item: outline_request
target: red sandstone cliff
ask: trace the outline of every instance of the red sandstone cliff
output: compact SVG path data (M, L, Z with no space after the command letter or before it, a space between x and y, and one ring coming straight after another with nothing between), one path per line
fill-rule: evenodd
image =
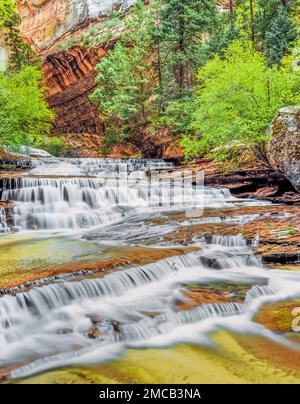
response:
M97 107L89 101L89 96L95 87L95 66L100 59L107 53L102 49L91 49L87 50L77 46L67 52L60 52L47 56L43 64L43 69L45 77L45 83L48 88L47 99L49 104L54 110L57 117L53 128L53 132L58 134L73 133L103 134L102 126L98 118L99 113Z

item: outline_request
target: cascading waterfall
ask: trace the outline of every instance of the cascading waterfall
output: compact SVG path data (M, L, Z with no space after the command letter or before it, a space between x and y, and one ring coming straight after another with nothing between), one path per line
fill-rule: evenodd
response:
M14 201L15 206L12 212L12 217L15 228L35 230L41 230L80 229L106 225L120 220L125 216L133 212L151 208L172 209L185 206L192 208L207 206L216 207L223 206L233 199L228 190L218 190L210 188L188 186L181 181L170 183L157 180L151 181L146 172L149 169L166 169L173 168L172 164L157 160L152 161L144 160L125 160L85 159L43 159L36 161L32 173L39 176L48 173L48 177L41 177L21 178L4 182L1 199ZM51 172L55 175L68 175L72 178L49 178ZM74 178L71 175L84 176Z
M7 223L7 214L6 209L2 208L0 208L0 233L5 233L9 231Z
M99 159L95 158L77 159L70 159L52 158L50 159L33 159L32 163L33 165L32 174L37 175L72 176L92 176L103 175L104 173L121 172L137 172L149 170L162 170L175 168L173 164L162 160L134 159L130 159L126 160L122 159Z
M253 323L253 316L262 304L300 296L300 281L296 273L267 270L252 252L250 242L240 235L232 236L208 236L203 235L192 240L195 251L161 260L150 264L112 272L102 277L97 274L81 274L80 278L49 278L47 283L28 283L25 289L3 294L0 298L0 367L16 368L11 373L11 377L23 377L51 368L95 361L107 361L117 357L128 347L160 347L183 342L209 343L209 335L219 329L225 329L251 332L273 338L266 329ZM84 241L109 239L114 244L120 237L125 245L130 236L142 244L151 228L144 219L167 212L189 209L216 208L252 203L233 198L228 190L201 187L196 190L191 181L172 183L173 187L167 187L163 178L152 176L151 170L171 170L174 165L158 160L77 159L43 158L33 160L33 168L30 176L4 181L0 197L4 200L14 201L10 221L21 230L48 230L53 235L58 230L86 229L84 233L78 232ZM204 287L213 283L227 284L225 282L241 284L248 290L243 301L238 301L193 305L188 309L181 308L182 304L192 303L187 294L190 284ZM171 224L153 225L153 235L169 232ZM218 223L217 217L196 217L195 223ZM7 228L5 211L0 208L0 233ZM192 213L183 224L178 224L177 229L194 222ZM136 219L130 225L135 227L134 232L129 228L130 218ZM243 221L244 217L234 217L238 221Z
M262 305L264 299L274 299L300 295L300 289L290 289L292 279L284 274L266 270L254 257L246 241L233 236L233 240L215 239L214 249L211 244L203 245L203 250L178 257L169 258L145 266L114 272L102 278L63 282L58 281L49 285L34 287L27 292L3 296L0 300L0 343L3 349L0 361L1 366L6 366L15 360L25 360L31 357L42 357L13 372L11 377L23 377L47 369L58 366L77 363L86 360L85 354L94 352L98 360L107 360L110 350L115 353L122 346L121 352L127 346L159 346L159 341L163 344L189 341L192 337L185 331L185 327L201 327L202 337L216 330L221 320L224 327L237 323L236 318L248 316L248 323L255 333L263 332L252 321L251 307L258 299ZM234 281L251 285L243 303L236 302L204 304L189 310L181 311L176 309L178 300L186 303L187 299L182 293L189 283L231 282ZM89 333L91 329L97 329L99 336L91 340ZM212 261L218 262L217 268L211 265ZM79 350L74 351L75 344ZM249 256L253 256L253 260L249 260ZM233 254L238 249L238 255ZM197 332L192 338L197 338Z

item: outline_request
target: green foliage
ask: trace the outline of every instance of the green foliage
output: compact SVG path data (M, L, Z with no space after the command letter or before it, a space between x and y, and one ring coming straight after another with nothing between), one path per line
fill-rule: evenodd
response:
M151 59L151 53L149 52L151 45L151 17L150 8L147 8L142 2L138 2L136 6L132 9L130 16L126 21L125 32L122 37L113 50L109 52L107 57L102 59L97 68L98 73L97 80L98 87L91 97L92 101L97 102L100 110L100 118L106 125L106 141L107 145L111 144L117 140L122 142L135 135L138 128L142 125L146 125L149 121L155 88L152 81L155 76Z
M63 139L58 137L42 137L39 146L40 148L45 150L49 153L54 156L59 157L63 156L66 148L66 145Z
M91 99L99 105L100 117L106 128L104 147L107 152L115 142L134 141L140 133L156 133L162 130L178 135L183 135L183 143L187 159L212 151L218 159L223 160L230 154L236 154L236 146L255 145L263 142L266 138L266 130L278 108L284 105L298 102L297 90L299 86L298 75L288 66L285 56L290 53L297 36L294 21L298 0L237 0L229 13L218 13L216 0L152 0L146 7L141 0L124 17L113 13L107 20L93 27L83 39L87 46L103 45L109 43L112 37L112 30L116 31L120 28L123 33L116 45L98 65L97 87ZM200 69L199 81L196 92L197 73Z
M266 130L279 108L286 105L300 104L300 70L292 71L290 59L284 61L281 67L275 66L269 67L263 55L254 49L251 43L237 40L226 51L223 59L217 56L206 64L199 72L198 78L199 82L197 92L197 106L192 127L197 136L185 137L183 144L189 159L216 148L238 146L242 148L246 146L253 146L263 142L267 139Z
M82 40L83 46L89 47L96 46L107 46L107 45L113 37L113 30L115 30L123 25L122 16L120 12L113 10L109 15L107 19L94 26L90 29L88 33L83 35Z
M75 37L72 37L68 38L63 42L59 44L56 48L56 49L58 52L63 51L67 51L74 47L77 43Z
M41 74L37 68L28 66L21 69L19 72L10 74L0 74L0 143L14 146L24 144L32 144L40 135L49 131L51 121L54 117L52 113L44 99L44 90L41 86Z
M0 30L4 29L12 25L15 25L19 20L16 10L16 6L14 1L12 0L0 0Z
M11 0L0 0L0 27L1 35L3 39L5 45L9 48L10 52L10 56L9 65L10 69L19 70L24 66L30 64L37 64L37 59L30 47L26 44L22 40L18 26L20 22L20 18L16 10L15 2Z
M275 63L279 64L284 56L288 54L291 48L291 46L296 40L298 35L297 30L294 23L290 17L285 7L281 5L270 29L266 35L266 43L267 53L270 64L274 64Z
M160 49L161 61L161 75L160 92L167 102L173 99L177 100L182 97L191 92L191 87L194 83L195 75L195 71L202 65L205 60L207 45L205 39L213 30L216 26L217 20L217 15L216 2L213 0L163 0L161 6L159 13L159 19L160 25L156 33Z
M70 158L74 158L78 157L78 151L77 151L72 147L68 145L63 137L53 136L40 136L35 142L34 146L38 148L42 149L46 151L52 155L56 157Z

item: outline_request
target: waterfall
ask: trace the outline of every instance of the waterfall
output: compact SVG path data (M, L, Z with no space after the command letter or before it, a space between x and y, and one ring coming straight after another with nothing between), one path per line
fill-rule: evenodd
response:
M123 353L125 348L161 347L184 342L208 343L210 334L221 329L244 331L266 336L265 329L252 321L253 315L263 302L300 295L300 287L294 286L297 274L267 270L253 253L250 242L241 235L207 236L204 232L191 241L195 251L139 266L118 269L110 273L87 273L63 275L25 283L25 287L2 291L0 298L0 367L16 368L10 377L21 377L54 367L114 359ZM13 202L14 207L9 210L9 223L21 230L47 230L59 241L62 236L59 230L86 229L83 231L70 233L83 243L109 241L114 247L120 240L125 246L138 245L160 248L171 243L163 236L193 223L219 223L218 211L214 217L200 216L203 208L213 209L251 203L233 198L228 190L199 186L193 175L182 181L181 171L177 182L172 175L173 164L159 160L83 159L47 158L33 159L33 168L28 176L2 181L1 199ZM206 293L210 293L211 284L219 284L224 303L207 303ZM0 208L0 233L7 230L7 210ZM172 212L187 212L185 222L177 222L168 214ZM199 285L199 300L191 300L191 294ZM235 285L243 285L243 293L235 292ZM240 223L245 217L226 218ZM154 218L171 218L157 224ZM63 237L69 238L69 234L64 232ZM208 286L207 291L202 295L202 290ZM165 180L170 173L170 181ZM165 170L161 177L160 170Z
M262 286L258 285L255 285L249 290L246 296L245 301L246 304L249 304L254 300L264 296L270 296L276 294L277 291L273 288L268 285Z
M211 240L211 244L213 244L220 245L224 247L231 248L245 247L247 246L247 242L245 239L242 235L234 235L236 236L230 235L226 236L222 236L214 235Z
M27 146L14 147L10 146L5 146L6 151L10 153L20 154L21 155L31 157L29 156L33 156L42 158L49 157L47 158L52 157L51 154L50 154L44 150L31 147Z
M150 284L157 283L169 278L169 282L175 282L179 274L184 274L187 268L194 268L200 265L199 255L192 253L188 255L176 257L168 259L142 267L112 273L101 279L89 279L78 282L71 282L57 283L45 286L34 288L27 292L23 293L19 293L15 296L8 295L0 298L0 331L6 331L14 326L28 323L31 325L34 320L46 315L51 310L55 310L65 306L85 299L108 298L117 298L127 293L131 290L137 291L138 288L142 288Z
M248 258L253 255L246 242L239 241L240 249L236 248L237 256L224 249L224 240L218 239L219 245L215 244L216 249L211 249L211 244L203 245L203 250L169 258L143 266L113 272L101 278L96 277L80 280L57 280L48 285L33 286L27 291L13 295L5 295L0 298L0 341L2 349L0 365L6 366L15 360L21 361L34 356L37 360L13 372L12 377L22 377L40 370L73 363L79 363L85 356L93 353L101 361L104 356L107 361L110 352L129 346L139 346L156 341L183 341L190 336L183 327L202 324L202 333L208 332L220 322L244 316L250 303L263 296L276 294L276 290L268 286L268 273L260 266L251 266L257 262ZM183 295L187 284L205 284L211 282L231 282L236 279L241 283L259 285L250 288L244 303L235 302L203 304L186 311L177 310L178 301L187 302L188 298ZM89 335L92 328L99 334L92 339ZM74 352L74 346L79 347Z
M17 228L24 230L46 230L79 229L103 226L120 220L129 214L144 209L155 208L166 209L202 207L206 206L215 207L223 206L232 199L228 190L216 190L211 188L195 187L190 183L183 186L183 182L165 182L159 179L153 180L147 174L147 169L169 169L174 165L158 160L136 160L94 159L36 159L32 173L36 176L5 181L1 195L1 200L10 200L14 202L15 206L12 212L13 225ZM47 174L47 177L41 176Z
M5 208L0 208L0 233L5 233L9 231L7 223L7 213Z
M184 255L168 258L151 264L113 272L103 277L78 280L59 279L48 285L32 286L29 290L13 295L5 295L0 298L0 342L2 349L0 360L0 366L6 366L17 361L28 361L28 357L37 359L13 371L10 377L24 377L47 369L92 361L106 361L121 354L126 347L161 346L188 341L195 341L199 338L208 338L209 334L220 327L245 326L246 320L247 327L255 333L264 335L264 329L257 327L251 320L253 314L250 309L251 304L264 297L281 298L300 294L297 288L292 289L289 285L291 274L286 274L287 280L280 281L282 274L265 270L255 258L244 238L235 237L234 241L227 238L214 238L214 244L203 244L202 250ZM249 290L243 303L237 302L201 304L189 310L177 310L178 302L189 302L188 298L183 294L188 284L204 285L211 282L234 282L249 284ZM91 329L96 337L90 338ZM281 284L284 290L280 291Z
M168 313L155 317L154 319L148 318L142 320L136 324L132 324L126 325L120 328L120 332L125 339L130 341L148 339L160 335L166 334L171 331L176 327L188 324L191 324L203 321L209 319L214 319L240 315L244 313L243 305L238 303L214 303L210 304L206 304L191 310L182 312Z
M121 172L126 172L170 169L174 168L174 164L157 159L158 160L152 159L151 160L145 159L104 159L90 158L82 159L76 158L70 159L53 158L49 159L32 159L33 168L31 173L35 175L71 176L76 176L80 175L85 176L92 176L103 175L104 173Z

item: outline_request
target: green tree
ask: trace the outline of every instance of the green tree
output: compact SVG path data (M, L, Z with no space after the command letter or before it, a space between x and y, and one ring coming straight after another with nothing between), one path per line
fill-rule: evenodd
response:
M217 21L217 13L216 2L213 0L163 0L160 13L160 45L163 52L163 77L165 94L167 98L173 98L177 99L184 95L184 91L189 91L195 80L195 72L203 62L203 58L204 48L207 42L207 37L212 33Z
M46 133L50 130L51 122L54 117L53 113L49 108L44 98L44 89L41 85L42 76L39 70L34 67L24 67L18 72L11 74L0 74L0 144L16 146L22 144L33 144L36 139L41 135Z
M198 76L199 82L197 90L197 106L192 127L194 135L185 137L184 142L187 158L191 158L219 147L224 151L224 146L236 146L240 147L262 145L267 138L266 131L278 108L288 105L300 104L300 70L292 71L290 59L281 66L269 67L263 55L254 49L250 42L244 42L239 40L231 44L222 59L217 55L201 69Z
M282 5L279 7L278 12L274 20L270 29L266 35L266 44L268 59L271 64L280 63L283 57L288 54L291 48L292 44L297 40L298 34L296 27L293 21L289 15L286 7Z
M160 61L159 65L158 106L160 113L156 120L156 124L162 126L167 126L173 134L179 134L186 130L189 124L194 102L193 89L198 68L205 63L210 53L209 43L218 22L218 14L215 0L161 0L158 16L158 28L155 32L155 40L156 46L159 50Z
M21 37L20 32L18 27L20 22L20 18L17 12L14 0L0 0L0 27L1 35L4 41L4 45L8 47L10 52L10 69L20 70L24 65L28 64L37 63L37 59L34 53L28 45L24 43Z
M0 0L0 30L1 30L12 24L15 24L17 21L17 15L15 3L13 0Z
M106 127L106 135L105 140L108 145L117 141L127 140L133 137L144 127L148 124L155 98L156 74L154 59L152 52L152 31L153 23L151 13L151 7L146 7L142 1L138 1L125 22L125 31L122 37L113 50L109 51L107 57L103 58L97 66L97 88L91 97L92 101L98 103L100 112L100 118Z

